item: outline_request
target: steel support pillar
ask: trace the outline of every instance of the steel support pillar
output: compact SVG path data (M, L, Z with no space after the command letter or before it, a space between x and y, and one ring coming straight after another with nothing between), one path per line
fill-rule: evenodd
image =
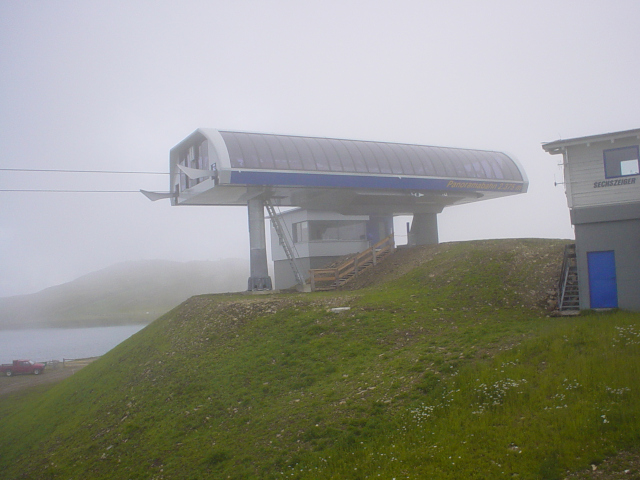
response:
M419 214L414 214L410 230L408 233L408 244L411 246L434 244L439 244L437 221L437 213L421 213Z
M258 197L248 200L248 207L249 236L250 244L250 276L248 280L248 291L272 290L272 282L268 272L268 267L266 247L264 207L264 202L262 198Z

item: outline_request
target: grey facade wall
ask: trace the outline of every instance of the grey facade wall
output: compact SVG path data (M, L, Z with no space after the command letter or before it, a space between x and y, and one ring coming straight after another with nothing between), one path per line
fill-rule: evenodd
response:
M278 261L274 261L274 289L283 289L290 288L296 285L296 280L288 260L282 260ZM309 269L323 268L342 257L340 255L335 257L314 257L300 258L296 259L296 263L305 280L309 280Z
M618 140L614 143L604 139L598 142L592 142L568 147L564 155L565 169L565 187L567 191L568 202L570 208L579 208L640 202L640 180L633 176L627 178L628 183L619 182L620 184L611 183L611 185L606 184L607 179L605 173L603 151L610 149L637 146L640 141L636 138Z
M588 252L605 251L614 251L619 308L627 310L640 311L640 218L626 220L579 224L575 226L580 296L580 309L591 309L587 256Z
M297 283L293 271L288 261L289 260L277 260L273 262L274 282L274 289L284 289L294 287ZM308 256L307 258L300 258L296 259L296 264L303 277L307 280L309 275L308 271L310 268L310 260Z

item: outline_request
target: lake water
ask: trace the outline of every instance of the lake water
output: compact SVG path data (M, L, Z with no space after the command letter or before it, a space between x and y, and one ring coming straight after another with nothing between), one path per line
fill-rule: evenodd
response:
M144 325L128 325L124 326L81 328L55 328L0 331L0 363L9 363L16 359L29 359L35 361L41 361L96 357L104 354L146 326Z

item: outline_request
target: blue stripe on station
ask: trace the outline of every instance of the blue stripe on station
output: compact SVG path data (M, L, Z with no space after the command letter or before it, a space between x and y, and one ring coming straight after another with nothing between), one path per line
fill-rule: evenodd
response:
M326 187L364 188L370 189L423 190L468 191L482 191L523 192L523 184L518 182L512 182L440 179L391 176L363 176L307 173L264 172L245 171L231 171L230 184L251 185Z

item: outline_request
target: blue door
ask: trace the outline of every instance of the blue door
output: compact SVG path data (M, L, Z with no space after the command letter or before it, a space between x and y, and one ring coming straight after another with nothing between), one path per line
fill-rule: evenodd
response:
M589 277L590 303L591 308L618 308L617 287L614 251L599 251L597 252L588 252L587 256Z

